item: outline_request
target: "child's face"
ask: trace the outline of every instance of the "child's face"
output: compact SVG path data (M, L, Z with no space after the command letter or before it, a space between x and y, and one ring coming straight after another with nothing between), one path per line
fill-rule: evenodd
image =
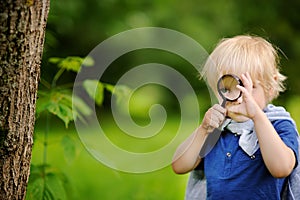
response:
M252 93L253 98L261 109L265 108L265 107L267 104L267 98L265 94L264 90L260 83L256 82L254 82ZM245 115L229 113L230 118L238 122L243 122L248 120L250 119L244 116ZM239 105L244 106L243 97L239 97L241 98L237 101L231 102L226 102L226 106L224 107L228 108L231 105Z

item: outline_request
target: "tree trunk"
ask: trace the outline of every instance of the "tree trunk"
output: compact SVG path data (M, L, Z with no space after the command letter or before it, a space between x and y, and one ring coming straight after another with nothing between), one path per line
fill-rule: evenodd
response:
M49 0L0 0L0 98L0 193L0 199L6 200L9 199L25 199L26 191L30 170L30 166L33 138L33 134L35 118L35 108L40 70L40 66L44 40L46 23L49 9Z

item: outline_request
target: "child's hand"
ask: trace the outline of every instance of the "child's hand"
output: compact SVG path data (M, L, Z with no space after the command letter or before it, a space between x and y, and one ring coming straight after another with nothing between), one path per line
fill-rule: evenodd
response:
M255 115L257 112L258 107L260 109L254 97L253 96L253 83L249 73L247 73L241 75L241 79L243 83L244 87L239 85L236 87L241 90L242 94L243 94L242 97L238 99L236 104L231 104L227 107L228 111L228 116L234 118L232 115L241 115L248 118L252 119Z
M223 122L225 118L226 110L225 108L224 108L220 105L219 104L215 104L206 112L202 122L201 127L204 128L207 132L208 133L213 131L214 129L219 127Z

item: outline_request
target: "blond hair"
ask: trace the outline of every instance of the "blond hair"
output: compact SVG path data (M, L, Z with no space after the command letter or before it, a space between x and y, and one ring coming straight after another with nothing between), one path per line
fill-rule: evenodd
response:
M285 90L283 81L287 78L279 72L279 59L276 47L274 47L267 41L261 37L245 35L235 36L236 37L222 39L210 55L204 66L200 75L208 84L216 95L216 85L219 78L225 74L234 74L238 76L244 73L248 72L254 82L259 82L264 89L264 91L270 101L277 97L279 93Z

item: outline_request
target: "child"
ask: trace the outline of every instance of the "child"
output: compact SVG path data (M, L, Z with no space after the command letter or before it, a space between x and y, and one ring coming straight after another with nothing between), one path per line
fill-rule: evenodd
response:
M172 164L175 173L182 174L192 171L192 180L201 179L201 176L196 176L195 169L203 169L206 180L206 198L215 200L224 199L256 199L280 199L285 187L287 178L298 164L298 135L296 127L288 112L283 108L268 104L284 90L283 82L286 78L279 72L277 52L274 47L263 38L245 35L222 40L210 55L201 74L218 98L221 104L222 99L217 92L217 81L223 74L234 74L241 79L243 86L236 86L242 93L241 97L233 102L226 102L225 108L218 104L212 106L206 113L200 126L176 150ZM202 159L199 155L203 144L211 132L217 127L222 127L222 133L213 147ZM187 190L191 193L193 186L189 183ZM193 199L201 199L201 196L196 196ZM193 191L197 194L201 195L201 193ZM192 196L187 193L187 197Z

